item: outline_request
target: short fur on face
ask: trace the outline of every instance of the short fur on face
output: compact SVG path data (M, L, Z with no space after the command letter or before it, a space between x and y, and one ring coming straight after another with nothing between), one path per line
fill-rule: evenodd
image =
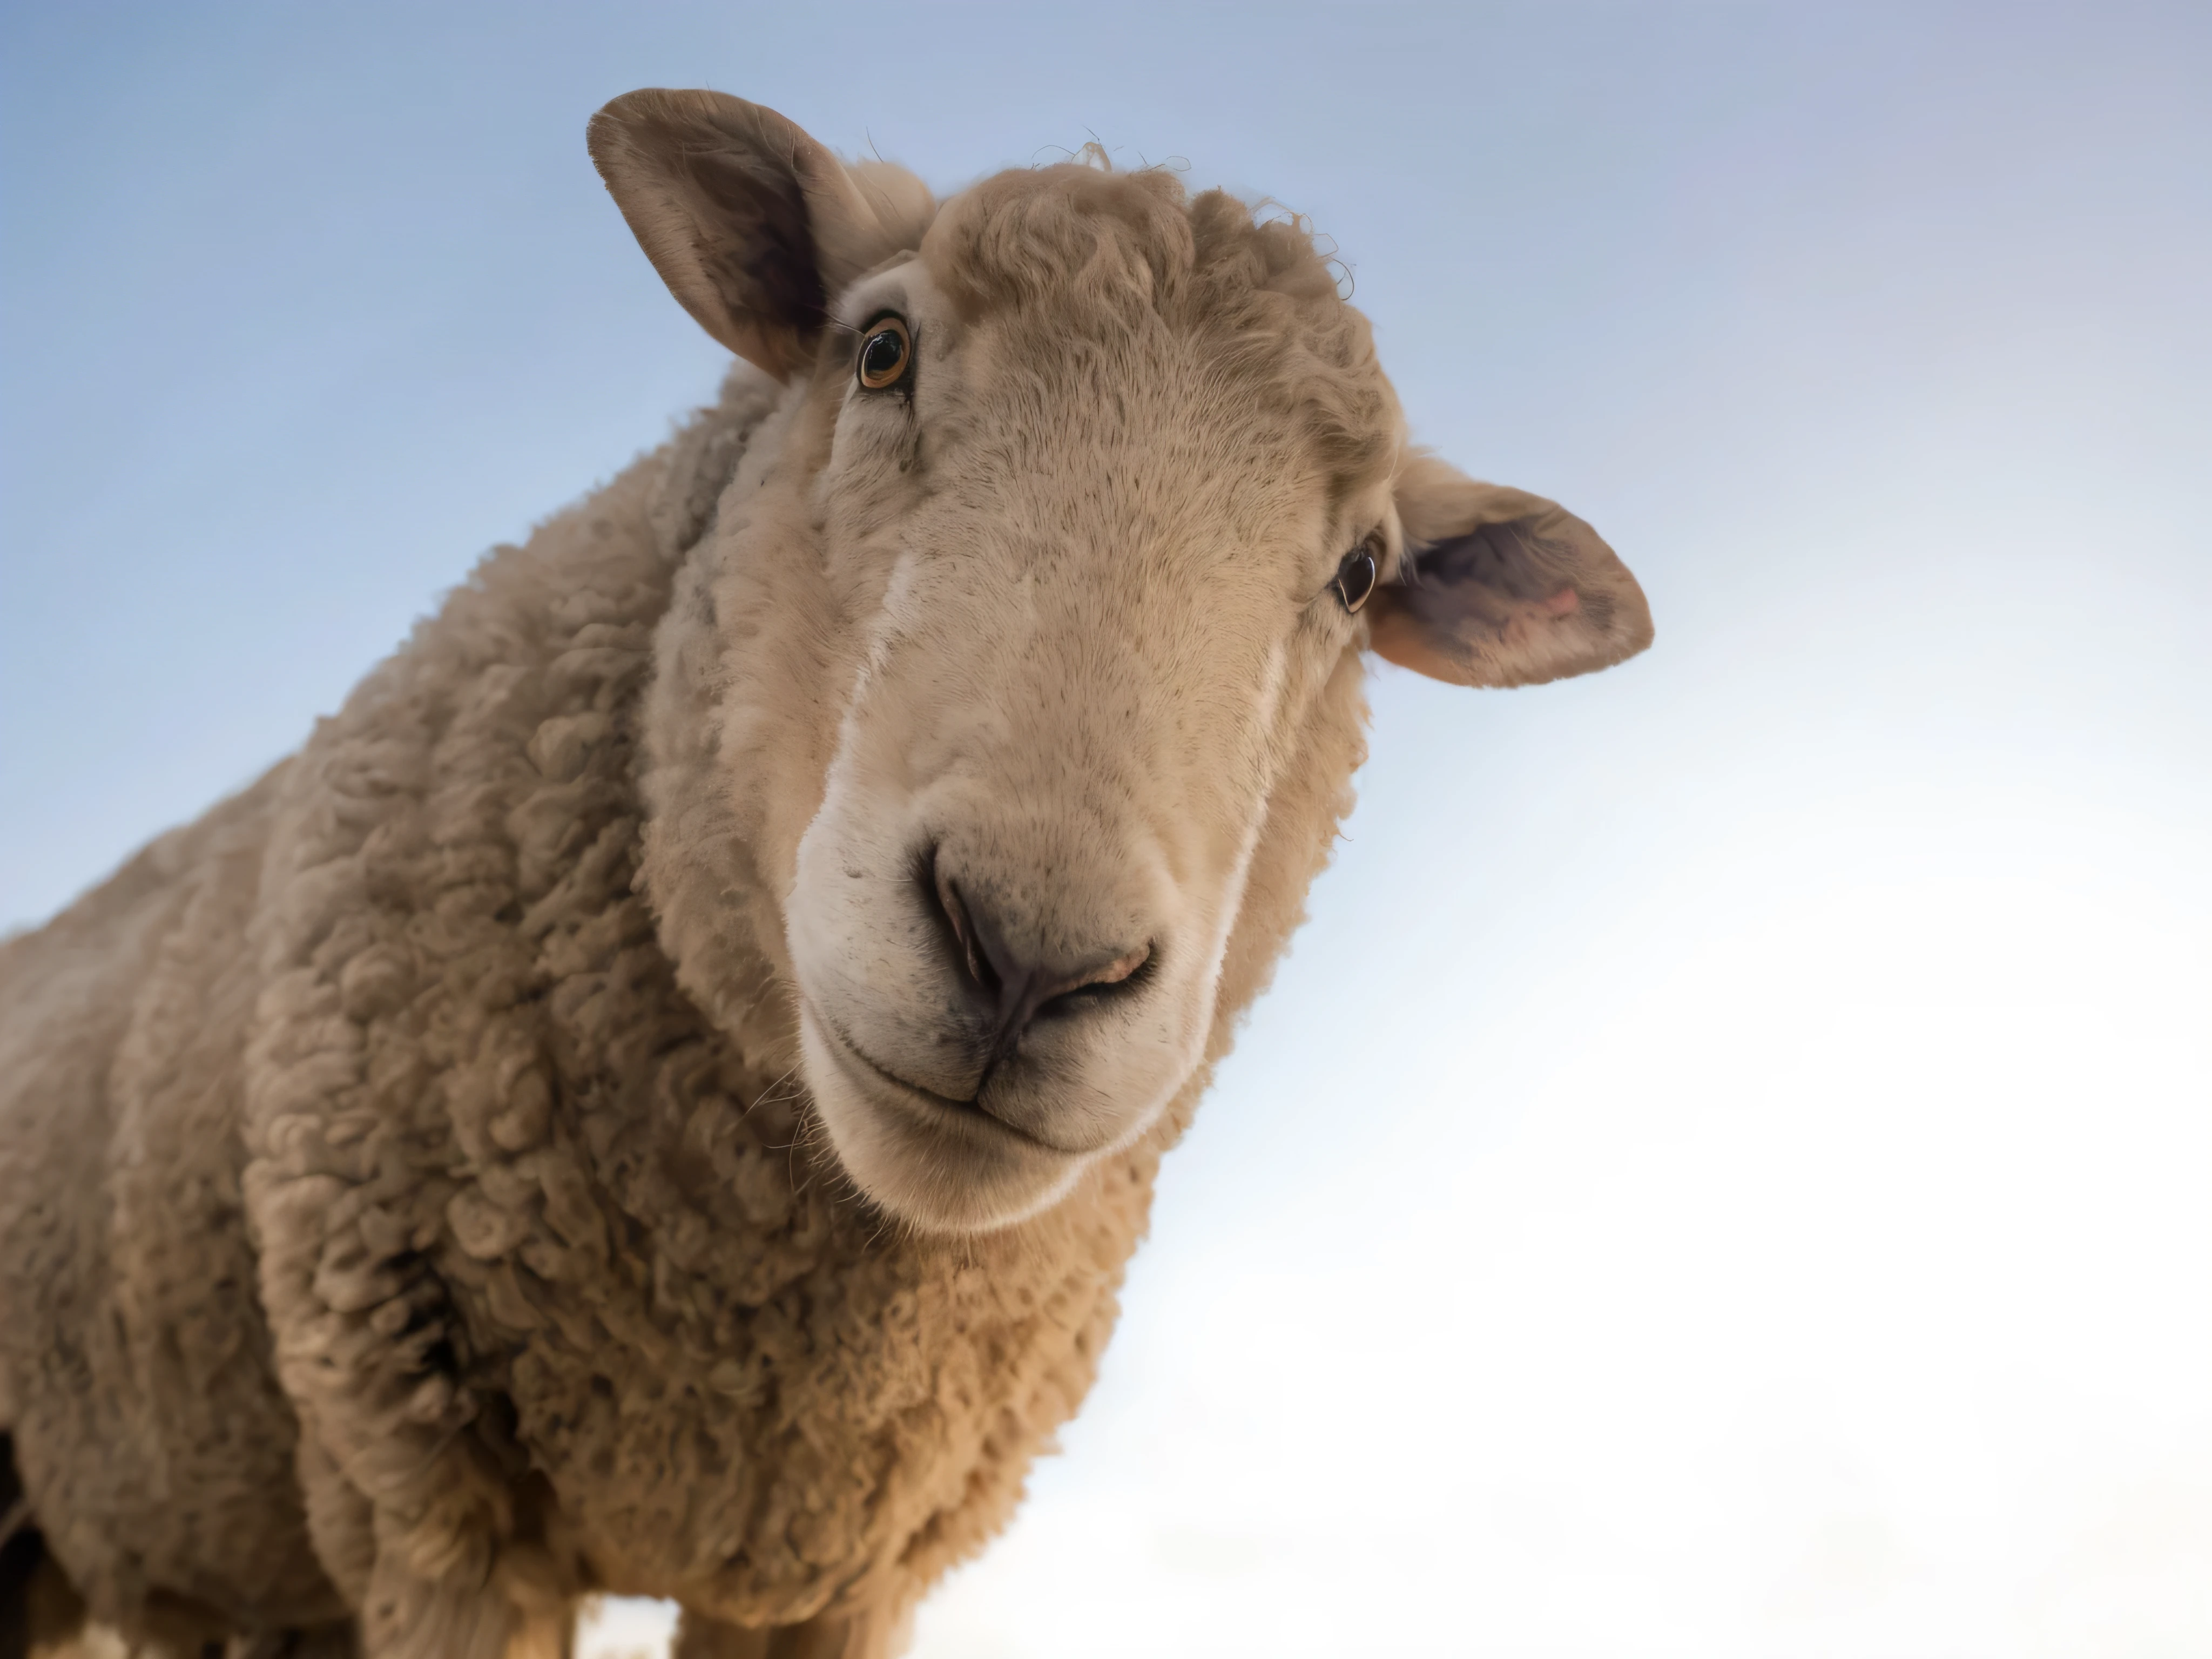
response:
M617 100L595 126L594 148L618 201L686 306L767 371L788 376L779 443L734 484L697 579L702 601L672 614L662 645L665 696L675 660L716 665L652 726L664 820L746 824L736 836L782 901L751 944L793 989L804 1076L843 1168L874 1202L915 1225L966 1232L1006 1224L1055 1201L1097 1158L1142 1136L1203 1063L1255 866L1285 776L1321 771L1333 802L1358 755L1356 660L1370 642L1410 666L1468 684L1516 684L1601 665L1642 647L1650 627L1633 580L1588 527L1539 497L1474 483L1411 449L1367 329L1303 231L1214 191L1190 199L1173 176L1066 165L994 175L927 213L917 185L876 191L911 210L867 216L824 155L765 112L706 94ZM693 907L712 907L713 862L663 836L647 870L672 951L713 998L714 969L685 960ZM817 649L798 674L758 672L752 617L818 617ZM856 371L865 342L895 322L911 355L896 385L871 390ZM1380 589L1356 615L1337 576L1364 552ZM751 739L696 757L701 720ZM1267 887L1302 890L1313 867L1260 872Z

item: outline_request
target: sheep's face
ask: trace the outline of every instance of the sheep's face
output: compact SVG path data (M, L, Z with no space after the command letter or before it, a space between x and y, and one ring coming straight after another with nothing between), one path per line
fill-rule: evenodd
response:
M862 1186L903 1215L935 1224L988 1225L1050 1203L1091 1161L1144 1133L1201 1062L1215 1013L1215 988L1277 778L1297 761L1322 688L1357 654L1359 625L1337 582L1350 552L1361 601L1398 541L1389 487L1395 414L1370 362L1340 372L1364 470L1338 474L1277 392L1273 363L1241 368L1222 341L1146 305L1109 306L1055 283L1025 304L959 305L944 236L966 204L955 203L916 256L854 286L839 301L822 392L837 401L834 441L817 483L826 566L863 638L820 808L800 840L787 917L809 1082L841 1159ZM870 353L887 367L910 339L912 361L892 386L868 386Z
M1172 179L1068 167L999 176L934 210L915 187L846 171L771 113L710 94L649 94L617 100L593 127L594 155L656 264L713 332L794 385L725 501L717 549L739 604L782 592L783 625L821 635L786 701L813 712L811 784L764 805L753 856L787 884L778 951L794 993L804 1077L840 1162L872 1200L919 1226L971 1231L1009 1224L1053 1203L1102 1158L1143 1136L1197 1073L1229 1006L1222 975L1243 926L1283 932L1321 859L1358 749L1359 652L1370 642L1407 664L1464 683L1510 683L1596 666L1639 647L1650 632L1633 582L1579 520L1404 453L1397 407L1353 313L1300 234L1212 195L1190 204ZM727 666L769 620L713 610ZM1408 540L1435 562L1430 579L1408 587Z

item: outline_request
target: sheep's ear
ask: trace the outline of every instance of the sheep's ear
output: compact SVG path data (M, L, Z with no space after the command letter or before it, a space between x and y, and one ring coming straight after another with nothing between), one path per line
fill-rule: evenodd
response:
M592 159L641 246L677 299L716 340L780 380L809 362L831 297L901 246L915 246L934 208L927 191L910 173L879 164L850 170L799 127L772 110L710 91L642 89L616 98L591 118L586 137Z
M1610 666L1645 648L1654 637L1649 606L1635 578L1592 527L1553 502L1514 489L1474 481L1433 456L1418 453L1408 462L1395 485L1395 502L1406 541L1400 579L1376 589L1367 606L1372 647L1385 659L1443 681L1475 686L1510 686L1540 683Z

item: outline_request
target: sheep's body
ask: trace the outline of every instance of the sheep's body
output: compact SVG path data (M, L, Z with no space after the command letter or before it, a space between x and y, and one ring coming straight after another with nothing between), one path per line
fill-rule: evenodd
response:
M836 1609L899 1608L1010 1515L1030 1459L1087 1392L1177 1110L1074 1200L1016 1234L936 1241L869 1214L802 1130L786 1014L771 1002L753 1022L756 1052L714 1029L678 988L635 884L641 842L634 735L671 585L767 398L761 378L741 369L721 407L519 548L501 549L295 757L0 955L0 1261L7 1263L6 1400L35 1515L94 1616L129 1629L288 1628L374 1608L367 1487L419 1523L423 1555L476 1552L511 1601L565 1620L567 1599L596 1587L666 1596L747 1625L785 1625ZM294 1478L296 1404L349 1468L307 1473L317 1566ZM260 1223L259 1301L240 1188L248 1182ZM456 1629L424 1652L469 1650Z
M884 1655L922 1589L1006 1522L1033 1456L1090 1387L1158 1165L1283 948L1332 845L1362 752L1364 646L1462 684L1513 684L1606 665L1649 640L1641 593L1602 541L1556 507L1411 454L1367 334L1302 233L1158 174L1004 173L940 208L906 174L843 167L779 116L713 94L635 94L594 122L593 155L644 246L686 307L753 363L671 444L477 570L291 759L0 956L0 1411L40 1534L94 1616L173 1646L229 1634L406 1659L559 1653L576 1597L596 1589L679 1600L690 1656Z

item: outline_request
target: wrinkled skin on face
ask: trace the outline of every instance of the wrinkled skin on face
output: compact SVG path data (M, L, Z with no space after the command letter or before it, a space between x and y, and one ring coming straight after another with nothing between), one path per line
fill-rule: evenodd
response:
M1366 331L1296 226L1265 224L1218 191L1188 201L1172 178L1066 167L999 175L940 206L894 168L846 168L779 116L713 94L640 93L616 101L593 125L593 155L649 255L696 318L787 387L723 497L717 523L664 629L649 729L647 885L688 989L727 1023L755 1018L763 1000L796 1008L797 1066L842 1170L883 1210L926 1231L989 1231L1050 1206L1097 1161L1142 1137L1200 1070L1221 1018L1221 984L1255 884L1293 904L1316 864L1316 836L1284 834L1285 801L1337 803L1358 757L1363 651L1464 684L1516 684L1607 665L1649 642L1650 617L1633 580L1589 528L1545 500L1471 480L1412 448ZM781 898L777 914L725 915L742 866Z

